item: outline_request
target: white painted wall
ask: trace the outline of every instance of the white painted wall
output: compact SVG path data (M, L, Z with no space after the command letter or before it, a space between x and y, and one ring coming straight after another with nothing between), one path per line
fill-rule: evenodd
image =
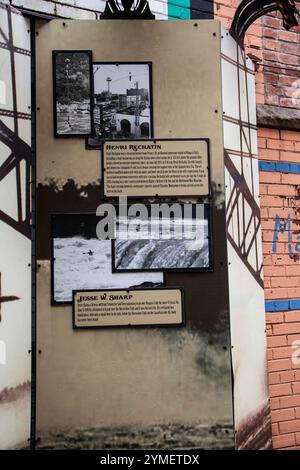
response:
M17 8L22 7L31 10L61 17L76 19L98 19L100 14L104 9L106 1L104 0L67 0L63 1L39 0L12 0L11 5ZM155 15L157 19L168 19L168 4L167 0L149 0L149 3L151 10ZM9 0L4 0L4 3L9 4Z

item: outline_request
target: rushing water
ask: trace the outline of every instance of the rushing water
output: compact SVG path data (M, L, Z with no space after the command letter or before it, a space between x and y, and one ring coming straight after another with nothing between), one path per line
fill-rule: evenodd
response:
M132 218L125 221L119 220L117 224L117 239L115 243L115 267L118 269L159 269L178 268L182 269L199 268L209 268L209 254L208 221L191 219L185 220L183 224L181 220L168 220L152 219L142 221L138 219Z

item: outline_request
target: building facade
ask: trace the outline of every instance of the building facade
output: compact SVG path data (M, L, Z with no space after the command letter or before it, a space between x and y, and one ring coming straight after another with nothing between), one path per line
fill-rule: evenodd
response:
M271 400L273 435L273 446L277 449L293 449L300 448L300 238L299 234L300 176L300 28L296 27L287 32L282 26L282 20L279 13L272 13L256 21L247 32L245 42L247 52L256 64L256 93L259 143L260 198L264 263L264 283L268 345L269 388ZM240 0L177 0L173 2L149 0L150 7L157 19L174 19L217 18L228 28L231 23ZM48 1L44 0L13 0L4 2L24 11L33 11L56 17L79 19L98 19L105 6L105 0Z

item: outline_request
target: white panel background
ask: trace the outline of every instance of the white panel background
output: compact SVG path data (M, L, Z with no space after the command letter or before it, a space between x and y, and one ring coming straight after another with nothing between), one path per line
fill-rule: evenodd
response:
M266 348L264 293L263 289L254 278L232 246L229 240L227 240L229 271L229 287L233 369L234 379L234 400L235 428L237 432L252 417L268 404ZM223 110L226 117L239 118L239 110L237 68L222 58L222 80ZM248 89L246 89L244 71L240 70L240 98L241 119L248 122L247 99L248 94L250 124L256 126L255 76L247 72ZM243 161L244 177L255 201L259 206L259 185L256 130L251 130L251 144L252 158L244 157ZM224 147L230 155L230 150L241 151L240 128L238 124L224 121ZM221 48L222 54L233 60L237 59L237 46L234 40L223 27ZM238 217L235 213L228 228L232 238L237 238L238 228ZM229 173L225 168L226 194L226 204L228 204L233 181ZM260 229L257 234L257 247L258 257L260 264L262 258L261 235ZM237 155L231 155L231 160L239 172L241 172L241 157ZM254 260L254 254L251 250L248 258L251 264ZM246 67L253 68L253 64L248 58ZM250 213L250 206L245 210L246 218ZM247 151L244 141L242 143L242 150ZM246 246L249 238L251 233L246 238ZM254 227L249 229L253 234Z

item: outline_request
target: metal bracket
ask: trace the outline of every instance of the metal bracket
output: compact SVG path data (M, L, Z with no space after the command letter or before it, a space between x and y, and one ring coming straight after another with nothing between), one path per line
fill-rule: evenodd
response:
M244 39L246 31L255 20L264 15L272 11L280 11L283 19L283 27L287 30L298 25L297 17L299 16L299 12L296 7L295 0L243 0L240 4L237 9L230 28L230 33L241 47L244 48Z

